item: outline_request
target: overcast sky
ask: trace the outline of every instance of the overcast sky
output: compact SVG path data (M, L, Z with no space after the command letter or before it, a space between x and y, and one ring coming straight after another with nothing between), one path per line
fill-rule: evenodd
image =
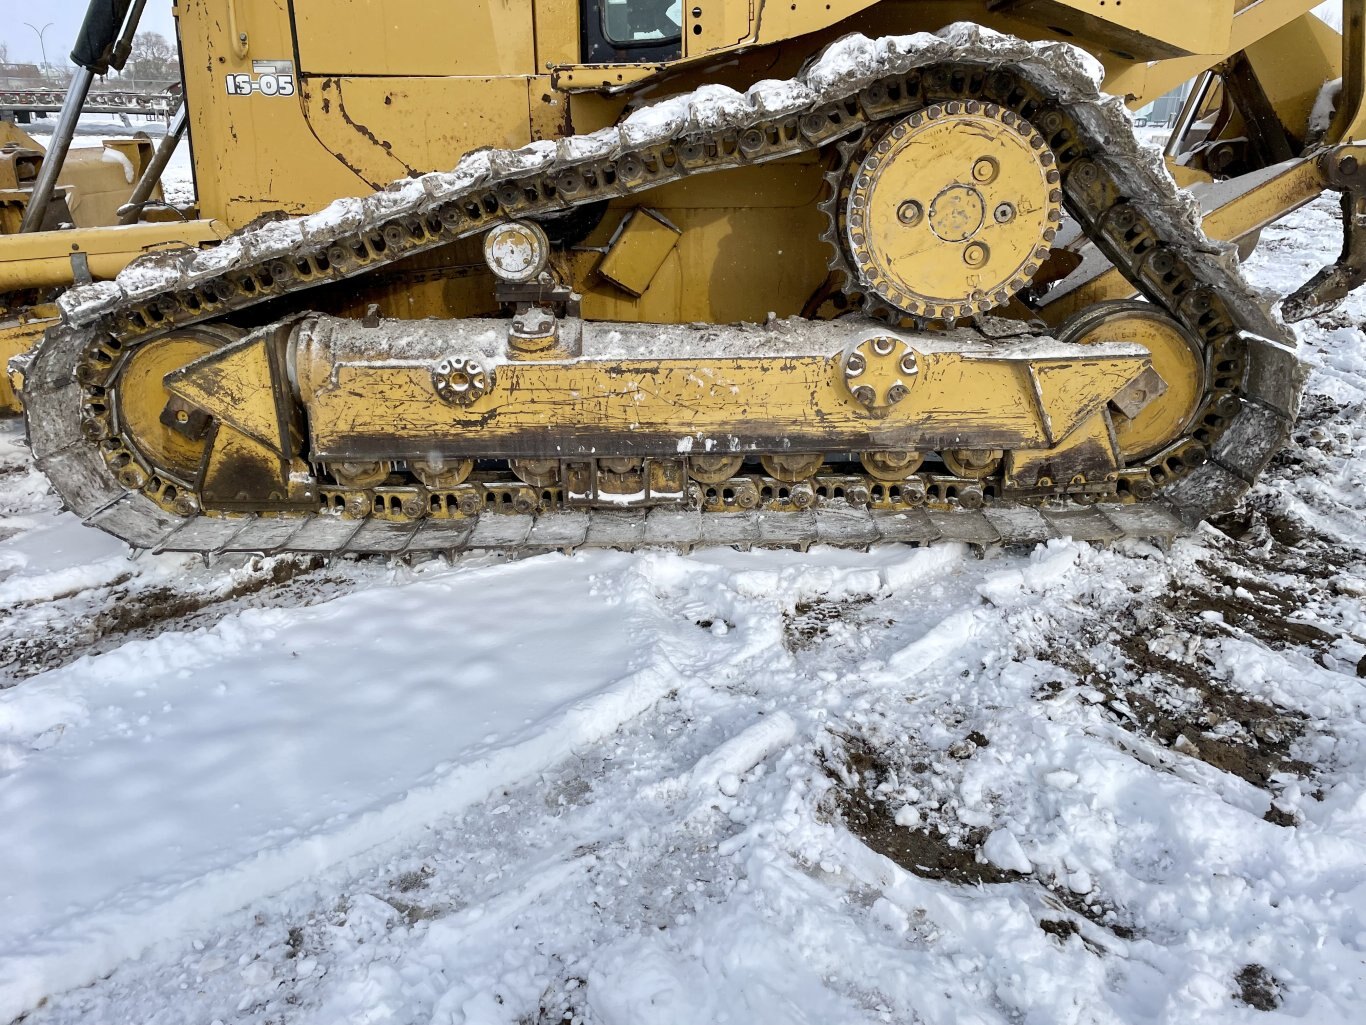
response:
M9 61L38 63L41 58L38 31L50 22L43 35L48 60L53 63L67 63L88 6L88 0L0 0L0 39L8 46ZM140 30L158 31L169 38L174 38L174 20L171 14L172 0L148 0L140 24Z
M38 33L47 23L52 23L43 34L48 60L54 63L65 63L72 48L87 6L87 0L0 0L0 39L8 45L9 60L17 62L38 62L41 58ZM141 22L141 29L161 32L169 38L174 38L174 23L171 13L172 0L148 0ZM1339 25L1341 18L1341 0L1321 4L1320 10L1332 24Z

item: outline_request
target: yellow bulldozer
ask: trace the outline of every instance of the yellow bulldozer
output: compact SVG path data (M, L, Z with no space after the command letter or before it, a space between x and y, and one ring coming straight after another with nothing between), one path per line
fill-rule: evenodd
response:
M1341 34L1314 17L1312 0L387 0L175 0L186 100L169 142L189 132L198 204L173 222L137 220L163 159L153 159L115 227L20 232L0 240L7 290L57 303L49 319L12 304L12 364L34 457L72 511L137 547L169 551L355 553L659 546L999 542L1169 536L1237 500L1287 439L1303 380L1286 321L1329 309L1366 277L1366 0L1346 0ZM1271 312L1241 278L1237 262L1263 227L1329 189L1343 195L1343 257ZM94 0L76 53L86 83L130 33L144 1ZM1177 92L1166 151L1137 139L1131 114ZM29 195L24 228L42 223L62 149L60 130ZM79 75L62 120L79 112Z

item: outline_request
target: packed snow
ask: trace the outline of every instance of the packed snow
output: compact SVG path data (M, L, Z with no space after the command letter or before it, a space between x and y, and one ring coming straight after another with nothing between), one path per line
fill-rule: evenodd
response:
M1312 377L1294 442L1239 510L1165 550L1131 542L1106 549L1061 540L1031 551L961 548L613 554L399 563L132 556L62 511L26 458L17 424L0 426L0 1023L508 1023L1013 1023L1360 1022L1366 1018L1366 340L1362 297L1300 330ZM1268 230L1247 268L1255 285L1283 294L1337 254L1336 203L1325 198Z

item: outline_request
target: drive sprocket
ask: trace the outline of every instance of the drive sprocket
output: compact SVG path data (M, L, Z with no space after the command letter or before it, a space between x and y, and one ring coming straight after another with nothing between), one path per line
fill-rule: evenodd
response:
M1047 257L1062 218L1061 176L1052 148L1026 118L995 103L967 100L932 105L840 147L840 159L827 175L826 212L832 223L830 268L846 277L845 292L861 297L864 312L887 319L954 322L1005 305L1030 282Z

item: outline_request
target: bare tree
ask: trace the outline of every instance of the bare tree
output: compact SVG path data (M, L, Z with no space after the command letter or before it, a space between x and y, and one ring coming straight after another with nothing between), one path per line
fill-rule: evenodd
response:
M137 34L134 38L126 68L127 73L139 83L152 84L165 84L179 80L179 65L178 54L175 44L159 33L150 31Z

